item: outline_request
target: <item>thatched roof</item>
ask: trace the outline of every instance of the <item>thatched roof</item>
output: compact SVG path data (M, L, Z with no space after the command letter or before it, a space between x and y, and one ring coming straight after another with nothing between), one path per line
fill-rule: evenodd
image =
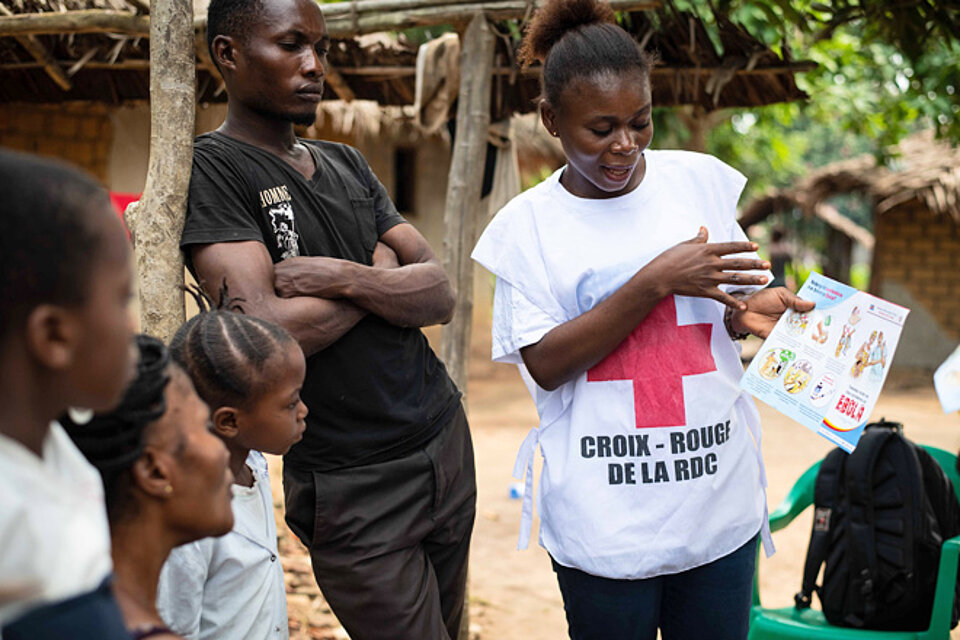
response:
M147 14L149 10L148 0L0 0L0 102L55 102L81 100L115 103L148 99L149 42ZM812 66L782 58L722 15L715 18L722 48L715 46L699 16L678 11L669 5L652 11L632 11L625 23L640 42L659 51L663 63L653 72L654 100L659 105L697 104L709 109L739 106L755 106L805 98L794 82L793 73ZM353 38L343 5L363 9L366 0L356 2L322 6L335 39L329 58L334 71L328 74L328 99L343 97L375 100L384 105L407 105L413 103L417 47L402 37ZM537 66L522 75L514 65L516 41L499 38L491 110L495 121L513 112L530 112L539 91ZM197 17L198 102L225 101L220 80L206 53L202 15ZM21 16L41 16L47 26L55 17L58 27L26 26ZM356 32L375 23L363 17ZM66 24L66 17L78 18Z
M879 164L874 156L866 155L828 165L817 170L790 188L775 190L756 198L743 207L740 219L742 226L748 226L759 222L775 212L797 208L812 214L831 197L847 193L859 193L872 200L874 215L880 215L898 205L913 200L921 201L933 214L948 216L960 224L960 147L955 147L947 142L935 140L932 132L927 131L908 137L890 151L891 161Z

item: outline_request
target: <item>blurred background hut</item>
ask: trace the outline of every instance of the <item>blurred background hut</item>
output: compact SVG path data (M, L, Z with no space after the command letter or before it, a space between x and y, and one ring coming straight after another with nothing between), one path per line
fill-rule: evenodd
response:
M859 244L860 260L869 262L868 291L911 309L893 365L894 367L931 370L941 363L960 339L960 218L960 149L937 139L928 131L910 136L888 151L888 160L879 162L874 155L866 155L824 166L789 188L772 191L744 205L740 220L744 227L795 213L807 218L816 217L828 222L828 240L822 262L826 274L847 283L851 282L851 266ZM872 233L843 214L842 210L852 195L866 204Z

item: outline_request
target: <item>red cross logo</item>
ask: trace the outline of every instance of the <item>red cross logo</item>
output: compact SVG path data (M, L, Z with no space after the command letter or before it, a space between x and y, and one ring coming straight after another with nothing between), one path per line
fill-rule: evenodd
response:
M716 371L716 366L711 349L712 324L706 323L678 326L675 299L671 294L659 303L651 312L615 350L587 372L587 381L592 382L627 380L633 381L634 403L637 428L678 426L686 423L682 381L684 376Z

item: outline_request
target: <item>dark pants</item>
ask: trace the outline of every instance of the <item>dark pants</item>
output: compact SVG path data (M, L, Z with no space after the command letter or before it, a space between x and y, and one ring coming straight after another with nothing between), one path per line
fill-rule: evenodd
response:
M747 637L752 593L752 580L756 562L757 540L755 536L736 551L709 564L679 573L640 580L618 580L599 577L553 563L563 598L570 636L574 640L655 640L658 626L663 640L743 640Z
M466 418L461 407L447 426L422 449L395 460L328 472L306 472L284 468L287 524L309 548L315 577L332 610L353 640L448 640L457 638L465 598L469 544L474 521L476 490L473 449Z

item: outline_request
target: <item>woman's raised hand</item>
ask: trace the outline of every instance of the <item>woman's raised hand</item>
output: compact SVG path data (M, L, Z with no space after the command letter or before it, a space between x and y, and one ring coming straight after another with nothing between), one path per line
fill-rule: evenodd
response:
M736 310L746 309L745 303L720 289L720 284L743 285L764 285L768 280L767 276L744 273L745 271L770 269L768 261L752 258L724 258L725 255L752 252L759 246L752 242L729 242L708 244L708 230L701 226L698 234L694 238L676 245L655 258L644 270L652 270L654 278L660 284L664 296L674 294L687 296L712 298Z

